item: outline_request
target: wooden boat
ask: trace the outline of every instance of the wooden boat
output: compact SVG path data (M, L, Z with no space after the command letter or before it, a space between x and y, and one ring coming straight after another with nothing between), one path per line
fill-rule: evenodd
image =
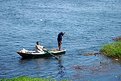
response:
M16 52L21 56L23 57L21 58L38 58L49 57L55 55L65 54L66 50L60 50L60 51L55 49L42 52L30 51L23 49L19 51Z

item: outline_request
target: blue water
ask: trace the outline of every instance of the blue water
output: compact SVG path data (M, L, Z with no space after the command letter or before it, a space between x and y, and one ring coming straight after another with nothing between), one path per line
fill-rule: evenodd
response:
M113 59L108 58L102 55L97 55L85 56L86 53L100 52L99 51L103 45L114 41L111 39L121 35L121 0L0 0L0 78L8 78L22 76L41 77L45 77L43 78L49 77L57 79L58 81L62 79L68 79L74 81L121 81L121 63ZM63 43L63 47L67 50L66 54L61 56L61 61L59 62L54 58L44 58L34 59L22 60L20 56L15 52L23 48L30 50L34 50L34 46L36 41L38 41L44 46L49 49L57 48L57 40L56 42L57 34L61 31L65 32Z

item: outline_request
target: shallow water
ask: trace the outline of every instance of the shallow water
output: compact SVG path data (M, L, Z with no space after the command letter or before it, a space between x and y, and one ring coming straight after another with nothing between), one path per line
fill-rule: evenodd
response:
M115 59L111 59L104 56L100 54L95 56L96 55L91 55L87 56L84 54L89 53L98 52L103 45L112 42L112 38L116 37L121 35L121 1L119 0L63 0L0 0L0 78L7 78L21 76L44 77L50 77L54 78L58 80L65 79L76 81L121 81L121 65L120 61L116 61ZM29 59L23 60L15 51L25 48L29 50L34 50L34 46L36 41L40 41L42 45L49 49L53 48L57 48L57 40L56 42L57 34L61 31L67 32L66 33L63 40L63 48L67 49L66 54L61 56L61 60L60 62L53 58L49 58Z

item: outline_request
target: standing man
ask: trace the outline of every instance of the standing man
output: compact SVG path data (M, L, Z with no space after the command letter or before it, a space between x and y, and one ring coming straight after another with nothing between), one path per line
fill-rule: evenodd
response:
M63 35L66 33L60 32L58 35L57 42L58 40L58 46L60 52L61 49L62 41Z

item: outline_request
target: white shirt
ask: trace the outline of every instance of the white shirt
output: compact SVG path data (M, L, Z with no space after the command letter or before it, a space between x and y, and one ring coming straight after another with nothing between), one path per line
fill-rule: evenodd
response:
M43 50L43 46L39 45L36 45L35 49L36 47L36 52L45 52Z

